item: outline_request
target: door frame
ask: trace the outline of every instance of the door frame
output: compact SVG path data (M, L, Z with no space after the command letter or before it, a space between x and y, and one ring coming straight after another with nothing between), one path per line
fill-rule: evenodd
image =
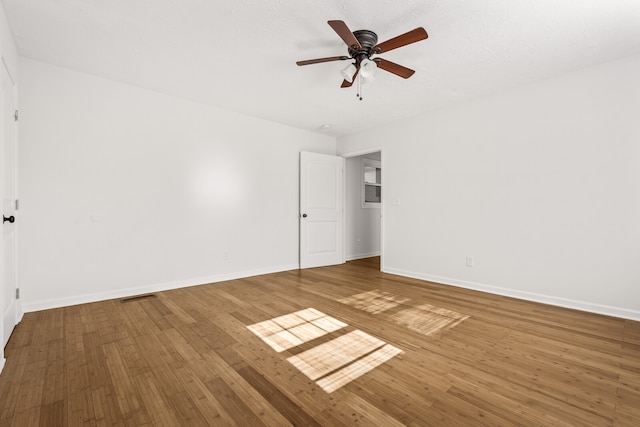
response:
M2 131L0 137L0 144L2 144L2 152L4 153L9 146L13 157L10 160L12 164L13 184L12 194L6 195L4 191L6 183L5 178L7 172L3 168L3 172L0 177L0 184L2 188L0 197L4 206L4 199L11 197L11 202L13 205L13 210L17 212L18 186L18 131L17 120L10 120L16 110L18 110L17 101L17 85L15 79L12 75L3 57L0 66L5 69L1 71L0 82L1 86L0 93L2 96L0 111L2 111ZM14 289L12 291L15 317L12 322L12 330L22 320L23 312L19 297L15 299L15 290L19 289L18 274L18 240L19 236L18 229L19 220L12 224L14 228L12 249L14 253L12 258L13 264L12 272ZM0 297L0 308L2 312L0 316L0 326L2 333L2 341L10 337L4 337L4 329L7 325L4 324L4 309L7 301L4 301L5 284L4 277L0 283L2 293ZM5 111L4 104L4 97L8 95L4 94L5 76L8 80L7 82L11 89L11 93L8 94L11 99L11 108L15 111ZM0 372L2 369L5 361L4 354L4 342L0 349ZM11 140L6 142L5 137L5 126L11 127ZM4 258L4 252L0 255Z
M341 154L345 159L380 152L380 160L382 172L381 185L385 194L389 194L385 181L386 172L385 174L384 150L382 146L378 146L344 153ZM385 222L385 211L384 195L380 207L381 222L380 220L380 271L383 271L384 250ZM347 216L346 181L346 172L343 181L343 194L344 200L342 205L346 207L343 212L343 222L345 225L345 230L343 230L343 247L346 248L346 241L347 235L346 231L347 221L346 214ZM361 197L359 193L357 197Z

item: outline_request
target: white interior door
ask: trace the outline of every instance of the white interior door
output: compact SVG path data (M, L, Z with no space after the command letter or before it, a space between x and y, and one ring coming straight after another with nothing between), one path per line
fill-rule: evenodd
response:
M14 115L15 111L14 96L14 84L4 64L0 64L2 75L2 102L0 106L1 113L0 126L2 127L0 149L0 197L2 201L2 207L3 221L0 246L0 251L1 290L0 303L2 322L2 348L6 345L13 330L19 319L19 312L16 295L17 273L16 214L16 196L17 188L16 167L17 153L16 148Z
M301 152L300 159L300 268L306 268L339 264L344 263L343 210L343 187L344 161L342 157L306 152Z

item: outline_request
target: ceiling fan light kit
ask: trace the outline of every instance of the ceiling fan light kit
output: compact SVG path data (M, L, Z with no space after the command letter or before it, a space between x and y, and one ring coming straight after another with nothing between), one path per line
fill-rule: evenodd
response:
M340 71L343 77L342 88L351 87L355 80L358 84L357 97L362 100L361 85L364 81L372 81L378 68L406 79L412 76L415 71L379 57L370 58L375 55L426 39L428 35L424 28L420 27L381 43L377 43L378 38L375 32L368 30L359 30L352 32L344 22L339 20L333 20L327 22L347 45L349 56L339 56L300 61L295 64L300 66L333 61L350 60L355 61Z

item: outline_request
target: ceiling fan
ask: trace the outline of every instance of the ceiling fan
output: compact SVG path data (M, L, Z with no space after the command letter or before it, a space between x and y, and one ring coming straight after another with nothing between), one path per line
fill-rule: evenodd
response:
M359 30L352 32L342 20L332 20L327 22L347 45L349 56L338 56L306 60L295 62L300 66L333 61L354 60L342 73L344 80L341 86L343 88L350 87L358 75L366 79L372 77L375 70L379 68L406 79L412 76L416 71L379 57L370 58L374 55L380 54L403 46L427 39L428 35L424 28L420 27L398 36L379 44L376 32L368 30Z

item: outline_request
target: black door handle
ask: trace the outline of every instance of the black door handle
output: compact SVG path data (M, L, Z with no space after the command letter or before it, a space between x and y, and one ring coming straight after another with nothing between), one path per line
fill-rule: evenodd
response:
M15 221L15 217L13 215L8 217L7 217L3 215L3 223L9 221L7 222L14 223Z
M305 213L301 215L303 216L301 217L306 218L307 216L307 214Z

